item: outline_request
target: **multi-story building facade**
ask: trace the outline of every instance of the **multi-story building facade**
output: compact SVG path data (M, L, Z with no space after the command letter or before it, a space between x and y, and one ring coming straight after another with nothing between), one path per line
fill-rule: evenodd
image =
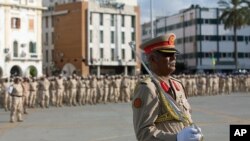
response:
M41 0L0 0L0 72L1 76L7 77L12 75L23 76L37 76L42 75L42 65L41 42L41 24L42 10L44 10Z
M176 47L182 53L178 56L178 61L183 62L186 66L188 70L192 72L199 71L211 72L215 71L230 72L236 69L236 64L234 58L234 52L233 30L224 30L224 24L219 20L222 10L218 8L202 8L197 5L195 7L194 5L189 8L185 9L174 15L165 17L157 18L154 22L154 35L157 36L164 34L167 32L171 32L175 33L177 37L176 42ZM245 26L238 30L237 29L238 49L238 57L239 69L243 69L250 70L250 26ZM150 31L151 29L149 23L147 23L142 25L142 40L145 41L150 39Z
M65 1L57 1L45 0L43 5L47 6L50 11L45 11L43 17L44 23L43 27L45 31L43 35L45 56L44 55L45 60L44 67L49 68L54 67L66 74L69 75L75 72L81 75L96 74L96 75L113 74L134 74L140 71L140 65L128 44L131 41L136 41L136 48L138 48L140 41L140 15L139 8L136 0L115 0L111 1L99 0L87 0Z

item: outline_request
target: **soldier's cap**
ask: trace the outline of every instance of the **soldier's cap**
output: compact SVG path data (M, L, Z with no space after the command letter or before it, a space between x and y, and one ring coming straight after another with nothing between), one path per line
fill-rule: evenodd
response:
M139 47L143 50L144 50L145 54L149 54L155 51L158 51L164 53L177 53L178 55L179 51L175 48L175 43L176 35L173 33L168 33L170 34L166 34L155 38L148 41L144 43Z
M21 77L15 77L14 80L15 81L19 80L20 82L22 80Z

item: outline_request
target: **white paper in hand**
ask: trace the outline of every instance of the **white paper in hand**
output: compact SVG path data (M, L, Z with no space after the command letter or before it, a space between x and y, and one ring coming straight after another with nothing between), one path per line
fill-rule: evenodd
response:
M8 87L8 93L11 94L12 94L13 90L13 86L12 85Z

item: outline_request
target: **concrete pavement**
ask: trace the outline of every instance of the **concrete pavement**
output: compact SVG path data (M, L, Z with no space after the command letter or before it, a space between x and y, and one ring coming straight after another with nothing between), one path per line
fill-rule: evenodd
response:
M133 128L131 103L111 103L107 104L89 105L78 107L68 107L56 108L52 107L48 109L29 109L29 115L24 115L24 122L20 123L9 123L9 112L4 112L4 110L0 108L0 141L71 141L69 140L78 141L78 140L85 141L136 141ZM206 96L188 98L193 109L193 119L197 125L201 127L206 141L213 141L217 140L224 141L229 141L229 124L250 124L250 94L232 94L230 95Z

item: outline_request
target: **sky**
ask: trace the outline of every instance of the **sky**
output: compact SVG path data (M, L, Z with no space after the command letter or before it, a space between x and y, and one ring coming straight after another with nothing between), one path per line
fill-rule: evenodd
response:
M218 1L220 0L152 0L153 6L153 17L166 16L172 15L178 13L180 9L181 10L189 7L193 4L197 4L201 6L202 7L209 7L207 8L214 7L218 7ZM150 0L138 0L138 3L140 7L141 11L141 23L149 22L150 20Z

